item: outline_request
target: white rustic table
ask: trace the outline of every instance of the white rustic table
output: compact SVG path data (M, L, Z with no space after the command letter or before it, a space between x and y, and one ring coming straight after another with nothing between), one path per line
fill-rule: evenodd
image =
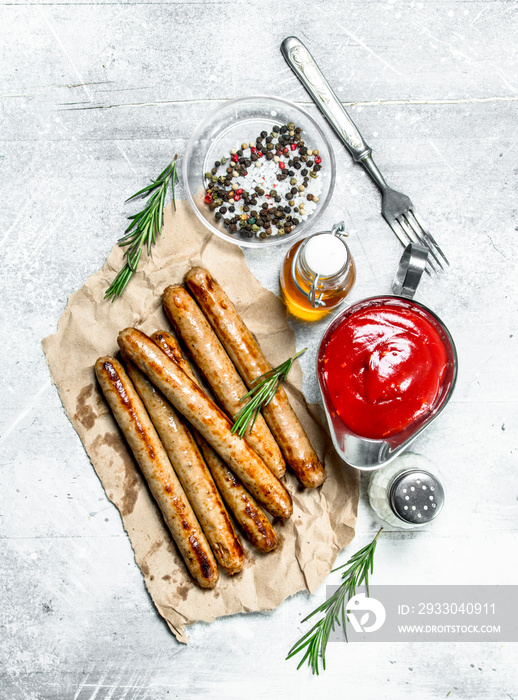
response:
M447 506L436 524L417 533L385 532L377 550L374 580L378 583L517 583L517 345L518 7L516 0L401 0L249 1L11 2L0 0L1 185L0 232L2 323L0 522L0 698L7 700L156 700L168 697L265 698L518 698L516 644L332 644L326 673L318 679L283 658L301 631L300 619L325 598L324 586L314 597L299 593L273 613L242 615L192 627L188 647L178 644L156 612L146 592L118 514L106 496L52 386L39 341L54 330L68 298L100 265L125 226L125 199L185 147L194 125L222 100L248 94L274 94L294 100L323 121L278 52L281 39L293 33L305 41L375 151L377 161L390 183L410 194L453 263L442 277L424 280L417 296L442 316L455 337L460 357L459 383L451 404L413 449L431 458L446 474ZM324 224L345 219L359 273L352 300L388 291L401 248L379 213L379 195L333 135L339 181ZM323 327L294 323L298 347L310 347L302 361L307 399L319 400L314 373L315 347ZM251 270L267 288L278 292L278 272L286 247L245 253ZM366 501L366 480L362 486L356 539L340 561L368 541L379 525Z

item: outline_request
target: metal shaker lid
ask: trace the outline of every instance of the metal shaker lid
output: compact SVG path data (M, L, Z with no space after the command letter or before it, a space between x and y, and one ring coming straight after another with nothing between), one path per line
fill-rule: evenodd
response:
M399 518L409 523L418 525L427 523L434 519L440 511L444 503L444 489L437 477L426 471L418 469L409 469L397 475L390 488L389 499L392 509Z

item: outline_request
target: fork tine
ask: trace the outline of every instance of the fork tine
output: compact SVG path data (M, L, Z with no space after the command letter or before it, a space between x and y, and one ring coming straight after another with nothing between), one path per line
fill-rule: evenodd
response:
M438 272L437 263L432 258L430 254L433 254L430 247L422 237L418 235L416 231L411 227L409 225L404 218L404 214L395 220L398 222L407 235L410 241L417 243L423 246L427 249L429 253L427 263L430 267L433 272Z
M421 218L414 210L410 209L409 212L411 214L422 231L425 239L429 240L436 250L441 256L448 266L450 265L449 261L444 253L436 241L432 234L431 234Z
M428 249L429 253L437 264L442 270L445 269L441 261L438 257L433 248L427 240L419 226L418 227L414 226L408 216L408 211L407 214L401 215L401 219L404 219L405 223L411 230L417 236L418 242ZM400 222L404 229L406 227L403 226L403 222ZM429 256L429 260L431 263L431 259Z
M388 219L385 219L402 245L406 248L409 242L415 242L404 230L401 226L397 226L397 220L395 220L396 226L393 225L393 222ZM427 265L425 268L425 272L431 277L431 273ZM435 272L435 270L430 262L430 258L428 258L427 263L430 263Z
M394 226L392 221L386 219L389 225L400 242L403 246L403 248L407 246L409 242L413 242L411 238L408 237L405 233L401 231L400 227Z

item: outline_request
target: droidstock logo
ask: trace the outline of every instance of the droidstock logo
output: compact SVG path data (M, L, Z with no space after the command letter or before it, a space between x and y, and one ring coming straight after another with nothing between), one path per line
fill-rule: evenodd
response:
M386 612L382 603L375 598L367 597L365 593L354 595L348 602L346 608L348 619L357 633L368 632L374 632L381 628L385 621L386 617Z

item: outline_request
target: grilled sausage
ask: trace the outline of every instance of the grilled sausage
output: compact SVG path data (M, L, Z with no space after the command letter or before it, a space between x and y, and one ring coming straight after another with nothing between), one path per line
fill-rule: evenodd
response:
M291 516L293 507L290 495L246 441L231 433L232 424L228 418L200 388L147 336L137 329L127 328L119 333L118 342L121 349L148 377L175 407L206 439L268 512L275 516L285 519Z
M100 357L95 364L95 372L102 391L129 445L155 499L174 540L191 574L198 585L203 588L214 588L219 577L217 565L212 552L161 442L141 401L122 365L112 357Z
M240 400L247 394L247 389L225 350L203 314L188 292L181 285L168 286L164 292L164 308L176 331L189 350L196 364L211 387L219 402L232 420L245 404ZM284 475L286 466L281 452L262 416L259 413L252 430L246 432L246 439L278 479Z
M262 509L212 448L198 432L194 430L193 435L197 442L219 490L228 507L233 514L243 531L247 539L258 549L263 552L273 551L277 544L277 540L274 529ZM184 357L176 340L168 332L160 331L152 334L151 338L172 360L176 362L191 379L197 383L197 379L190 365Z
M274 529L263 510L223 461L202 436L198 434L199 444L207 464L213 476L219 490L232 513L241 527L247 539L259 550L263 552L269 552L276 548L277 539Z
M262 353L257 342L238 314L230 299L208 271L200 267L194 267L186 276L186 282L191 292L246 384L250 387L254 379L271 370L271 366ZM304 487L315 488L322 484L325 477L324 470L300 422L292 408L284 388L280 385L275 395L268 405L261 410L284 456L287 463L293 470Z
M219 565L228 573L232 575L242 570L244 563L244 552L213 479L188 427L183 419L139 369L128 359L123 356L128 374L144 405L157 431L174 469L191 504Z

